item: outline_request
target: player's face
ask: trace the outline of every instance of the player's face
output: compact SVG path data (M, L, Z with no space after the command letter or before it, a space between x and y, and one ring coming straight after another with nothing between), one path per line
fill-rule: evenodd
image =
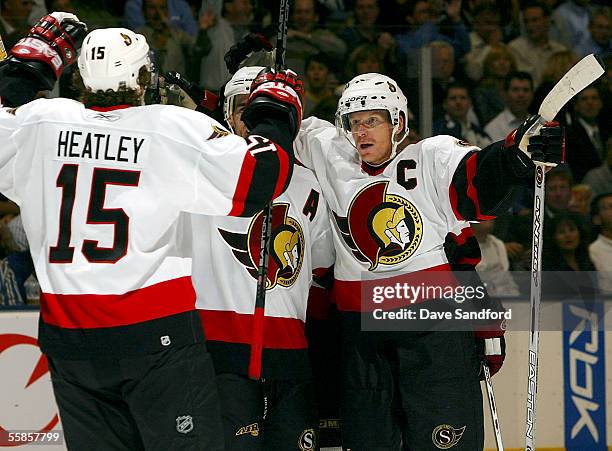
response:
M242 113L246 106L248 98L248 94L240 94L236 96L234 103L234 108L232 114L230 118L230 124L233 129L235 134L244 138L248 135L248 131L244 123L241 118Z
M351 127L351 132L358 152L362 161L372 164L378 164L382 163L388 159L391 153L392 148L391 137L393 128L389 118L389 113L384 110L369 110L349 113L349 123Z
M575 250L578 246L580 242L580 234L578 229L575 224L569 222L565 222L560 224L555 232L554 237L556 243L559 248L563 251L571 251Z

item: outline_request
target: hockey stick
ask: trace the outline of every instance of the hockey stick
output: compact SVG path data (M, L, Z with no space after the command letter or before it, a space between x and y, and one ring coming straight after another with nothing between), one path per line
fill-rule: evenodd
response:
M549 164L536 162L533 221L530 309L531 309L528 372L528 385L526 403L526 428L525 433L526 451L535 451L536 398L537 394L538 361L539 341L539 319L540 313L542 272L541 268L543 239L545 183L546 166L553 166ZM544 99L538 111L540 118L523 137L519 145L521 149L526 150L530 136L534 136L547 121L552 121L562 107L573 97L601 76L604 72L602 65L593 54L585 57L567 72Z
M253 341L251 345L251 352L249 364L248 374L251 379L259 380L261 376L261 363L263 348L263 335L266 291L270 245L272 229L272 202L267 204L262 213L263 216L260 249L260 255L258 269L258 275L254 317L253 334ZM277 71L283 69L284 65L289 11L289 0L280 0L279 21L275 58L275 68Z
M497 413L496 403L494 395L491 376L489 368L486 362L483 361L482 366L483 371L485 376L485 382L490 410L492 423L495 435L496 442L498 451L504 451L501 430Z

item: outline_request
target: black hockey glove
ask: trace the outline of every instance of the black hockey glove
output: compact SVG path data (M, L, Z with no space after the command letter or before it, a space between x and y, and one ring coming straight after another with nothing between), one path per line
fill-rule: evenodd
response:
M269 68L262 70L252 83L250 96L246 107L242 114L242 120L249 130L253 130L259 121L268 118L275 118L287 123L292 137L296 136L301 124L302 114L303 82L297 74L289 69L278 71Z
M264 35L259 33L249 33L230 48L224 57L227 69L232 75L238 71L240 65L250 53L264 50L269 51L273 49L272 45Z
M11 50L7 61L8 65L28 71L40 81L41 89L51 90L65 68L76 60L78 51L87 33L87 25L80 21L76 15L63 12L55 12L41 18L30 30L27 36L16 43Z
M542 163L550 167L556 166L564 161L564 152L565 148L564 139L564 128L557 122L547 122L540 127L538 123L540 115L533 115L527 119L516 129L511 132L505 139L504 146L517 152L523 161L527 159L534 162ZM520 142L527 137L527 144L525 149L520 149ZM535 126L537 131L532 135L528 134Z

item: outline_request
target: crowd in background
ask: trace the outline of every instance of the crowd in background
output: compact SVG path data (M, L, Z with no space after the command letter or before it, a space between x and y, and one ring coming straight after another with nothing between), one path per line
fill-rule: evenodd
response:
M360 73L379 72L396 79L409 100L411 140L419 141L419 82L417 78L418 50L424 46L431 47L433 114L433 134L449 134L482 147L501 139L537 110L542 100L567 70L586 54L597 54L608 69L601 79L577 95L556 118L566 126L566 165L549 173L546 180L544 271L599 271L599 290L612 294L612 139L611 132L612 84L612 11L605 0L462 0L292 0L286 54L286 65L302 75L306 84L304 113L333 121L338 97L345 82ZM9 49L41 15L56 10L75 12L91 28L125 26L145 35L155 54L161 72L177 71L208 89L217 92L230 77L223 56L241 37L252 31L262 32L274 42L279 0L99 0L95 2L74 0L0 0L0 34ZM531 259L532 198L526 192L524 198L516 198L513 209L498 219L473 226L484 257L478 268L493 294L515 296L523 289L509 270L529 270ZM20 304L35 301L38 289L16 205L0 196L0 305ZM79 98L74 75L69 71L51 95Z

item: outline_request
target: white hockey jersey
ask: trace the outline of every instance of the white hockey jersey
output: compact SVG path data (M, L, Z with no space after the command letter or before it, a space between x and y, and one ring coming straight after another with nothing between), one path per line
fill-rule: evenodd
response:
M286 378L308 373L307 343L304 333L308 296L313 273L331 267L334 262L334 252L328 210L319 185L311 171L296 164L288 189L273 202L272 229L266 297L263 324L257 325L258 318L254 314L263 212L251 218L218 217L191 215L193 250L193 280L197 295L197 307L200 312L209 349L213 357L217 371L226 371L253 376ZM263 357L252 350L258 343L263 346Z
M179 237L181 212L226 216L243 208L245 188L253 176L247 169L252 166L249 141L229 133L220 124L204 115L183 108L160 105L87 110L81 103L64 99L41 99L15 109L0 109L0 191L19 205L41 289L41 315L45 323L63 328L101 328L130 325L195 309L195 298L190 278L190 261ZM276 150L270 141L257 136L259 148L264 143Z
M346 311L361 311L361 282L367 279L385 279L388 283L405 274L428 270L450 270L443 246L448 232L455 231L460 218L455 209L451 184L456 168L465 156L478 148L450 136L436 136L408 146L378 174L371 175L363 170L356 149L330 124L315 118L307 118L303 123L295 144L297 158L315 171L331 211L336 255L334 290L338 309Z

